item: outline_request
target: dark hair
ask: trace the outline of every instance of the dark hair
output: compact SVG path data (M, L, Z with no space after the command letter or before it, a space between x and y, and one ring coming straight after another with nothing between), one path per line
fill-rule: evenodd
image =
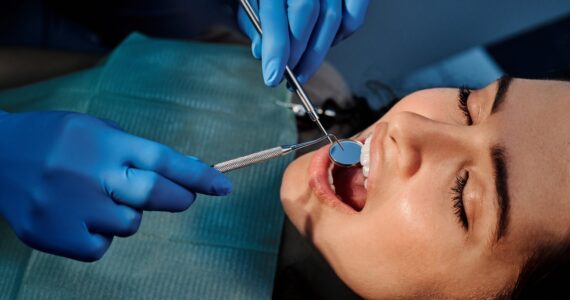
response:
M527 260L523 267L513 288L506 290L499 294L496 298L501 299L570 299L570 287L569 283L570 275L570 239L566 239L565 241L555 244L549 243L538 248Z

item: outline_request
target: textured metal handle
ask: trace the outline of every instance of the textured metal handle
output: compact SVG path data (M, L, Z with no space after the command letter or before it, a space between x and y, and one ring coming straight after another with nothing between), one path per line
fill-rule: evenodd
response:
M214 165L213 167L223 173L242 168L261 162L274 158L279 157L286 153L282 147L277 147L265 150L223 162Z

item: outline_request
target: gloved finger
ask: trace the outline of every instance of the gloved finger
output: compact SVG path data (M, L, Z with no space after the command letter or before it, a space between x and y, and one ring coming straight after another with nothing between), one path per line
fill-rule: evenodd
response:
M113 198L119 203L141 210L178 212L186 210L194 202L196 195L177 184L152 171L148 171L131 168L126 169L126 177L124 181L118 182L111 188Z
M85 227L85 234L78 235L74 235L73 245L68 243L66 248L59 251L47 251L39 247L34 247L36 249L57 255L85 262L91 262L99 260L106 252L112 243L113 237L96 233L89 233Z
M303 84L307 82L310 78L318 69L323 62L330 48L338 30L341 22L342 6L341 0L323 0L321 3L320 16L310 41L309 45L302 58L299 64L295 69L295 73L300 83Z
M122 131L124 130L119 126L119 124L118 123L112 120L104 118L100 118L101 122L102 121L114 129L116 129Z
M342 22L339 30L333 44L336 44L341 41L347 38L359 29L364 23L364 22L369 4L369 0L344 0L343 3L343 11Z
M260 35L256 33L256 34L252 40L252 54L255 59L260 60L262 57L262 41Z
M224 174L204 163L198 160L192 159L182 154L167 146L138 137L130 135L128 135L129 140L127 144L131 145L130 154L127 158L135 168L155 172L192 192L211 195L226 195L230 193L232 188L231 183Z
M252 42L251 51L252 49L252 55L257 59L261 59L261 38L242 6L240 4L238 11L238 24L242 31L249 37ZM257 0L248 0L257 15L259 11L258 8Z
M81 261L88 262L92 262L101 259L106 252L110 246L114 236L109 236L96 233L90 233L89 238L83 246L83 251L75 257L71 257Z
M102 199L98 207L93 208L91 215L86 218L86 224L90 232L111 236L115 235L122 237L127 237L136 233L140 225L142 218L142 213L128 206L118 204L108 199Z
M318 20L320 7L320 2L316 0L298 0L296 1L289 1L288 4L287 12L289 23L291 49L288 64L289 67L293 69L297 64L301 58L307 47L314 28Z
M283 79L285 67L289 60L290 50L289 27L287 17L285 0L261 0L259 10L259 15L263 30L262 47L262 67L265 84L269 86L277 86Z
M109 247L112 241L113 237L90 232L83 222L70 219L63 219L61 225L68 229L60 234L52 236L49 240L42 240L36 237L32 234L26 234L22 235L16 232L21 241L30 247L40 251L52 254L86 262L96 261L102 257Z

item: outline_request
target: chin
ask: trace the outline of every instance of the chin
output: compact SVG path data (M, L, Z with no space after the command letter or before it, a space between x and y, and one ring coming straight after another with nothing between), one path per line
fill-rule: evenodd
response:
M311 159L315 152L311 152L302 156L291 163L287 168L284 174L282 181L280 193L281 201L286 214L295 226L303 235L307 234L304 224L308 218L309 214L309 201L311 197L311 191L309 186L308 171Z
M352 258L346 254L345 243L341 241L355 232L345 222L350 222L352 217L357 217L362 207L351 202L338 195L333 195L319 183L324 185L321 173L329 168L326 164L325 157L322 152L328 152L328 145L321 149L302 156L291 163L287 168L283 177L280 194L283 207L288 217L300 233L308 238L324 256L338 276L357 293L363 295L370 295L366 287L362 288L362 274L368 275L368 273L353 269ZM348 175L342 174L344 180ZM342 173L342 169L337 172Z

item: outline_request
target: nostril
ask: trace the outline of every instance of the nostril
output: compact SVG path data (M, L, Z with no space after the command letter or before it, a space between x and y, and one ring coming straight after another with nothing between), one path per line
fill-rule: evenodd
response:
M388 136L390 139L396 152L394 158L396 158L398 173L402 176L407 178L415 175L420 168L422 159L421 154L422 135L418 132L424 129L418 127L414 115L406 112L394 115L389 124Z
M397 153L400 153L400 148L398 143L395 137L391 135L390 138L391 142L393 143L393 147L397 150Z

